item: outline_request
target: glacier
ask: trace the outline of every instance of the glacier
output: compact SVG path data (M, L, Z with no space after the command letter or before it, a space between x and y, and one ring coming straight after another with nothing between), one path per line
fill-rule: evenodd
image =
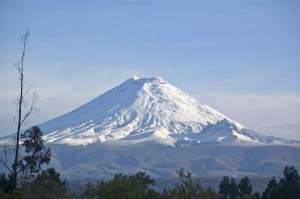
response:
M44 134L43 138L46 145L50 147L53 155L50 165L56 168L64 177L79 178L94 178L109 177L118 172L129 173L140 171L145 171L153 176L164 177L176 175L176 170L183 167L199 176L248 175L263 175L267 176L280 175L284 165L293 165L299 168L300 164L300 141L261 135L247 128L210 107L200 103L192 97L160 77L146 78L132 77L121 84L68 113L39 125ZM0 144L7 144L13 135L0 138Z
M242 125L220 113L209 106L200 104L197 100L159 77L147 78L142 78L134 77L127 80L123 83L82 106L62 116L42 124L40 126L44 133L44 140L48 143L58 143L72 145L86 145L99 142L101 143L110 141L123 143L125 142L136 143L146 141L150 141L173 146L182 144L203 143L240 143L244 142L251 143L275 143L279 144L298 143L273 137L260 135L246 128Z

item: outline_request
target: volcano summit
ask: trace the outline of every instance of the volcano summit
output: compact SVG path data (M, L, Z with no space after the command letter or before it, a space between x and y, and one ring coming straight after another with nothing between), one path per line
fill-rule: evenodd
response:
M285 144L289 141L270 137L262 136L246 128L206 105L202 105L190 96L161 78L157 77L149 78L140 78L134 77L73 111L62 116L40 125L45 135L45 141L49 143L56 143L72 145L81 145L85 146L92 143L115 142L125 143L154 142L173 146L182 144L186 145L198 143L279 143Z
M161 78L157 77L149 78L141 78L133 77L116 87L99 96L91 101L64 115L39 125L44 133L44 141L51 149L53 155L51 165L58 169L62 175L78 178L110 177L117 172L132 173L143 170L154 176L171 176L176 175L176 170L183 167L197 175L217 175L221 176L228 175L281 175L282 168L287 165L293 165L299 169L300 163L300 153L299 142L261 135L246 128L242 125L208 106L201 104L195 99ZM6 140L2 139L2 143Z

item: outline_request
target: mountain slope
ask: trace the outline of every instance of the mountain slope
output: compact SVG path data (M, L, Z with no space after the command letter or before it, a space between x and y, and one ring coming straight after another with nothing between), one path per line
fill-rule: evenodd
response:
M46 146L51 148L52 158L49 166L54 167L66 178L94 178L110 177L119 172L126 173L134 173L138 171L144 171L153 176L160 177L174 176L179 168L185 168L198 176L251 175L263 175L267 176L280 175L284 165L293 165L300 169L300 145L298 141L291 141L283 139L260 135L246 128L213 109L198 102L193 98L164 80L156 78L132 78L73 111L40 125L43 132ZM0 139L0 145L7 140L10 136ZM0 167L1 172L5 172L4 167Z
M174 146L177 145L188 145L196 143L238 143L242 142L253 143L269 143L273 142L288 143L286 140L261 136L245 128L240 124L230 119L208 106L200 104L199 102L179 89L170 84L161 78L156 77L150 78L139 78L133 77L120 85L105 93L84 105L62 116L40 125L44 133L46 142L73 145L86 145L98 142L105 142L110 141L113 143L127 143L151 142Z

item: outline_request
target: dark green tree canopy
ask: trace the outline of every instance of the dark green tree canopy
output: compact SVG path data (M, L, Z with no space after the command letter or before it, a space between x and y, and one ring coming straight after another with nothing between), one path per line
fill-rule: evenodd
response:
M230 183L229 178L228 176L224 176L222 181L220 182L219 187L219 194L221 195L222 199L226 199L230 196L229 195L231 187Z
M129 175L124 175L120 173L115 175L113 179L108 181L101 180L96 186L89 184L84 194L86 198L107 198L105 199L125 198L123 199L130 198L135 199L152 198L156 195L155 191L149 188L150 185L154 185L155 183L154 179L153 179L144 172L139 172L134 175L128 176Z
M269 181L265 190L262 195L262 199L277 199L278 185L274 176L273 176L271 180Z
M66 184L66 182L61 180L60 177L60 173L56 172L54 168L50 168L42 171L35 179L30 185L27 192L28 198L34 199L47 198L66 198L67 189Z
M252 184L251 186L250 181L248 177L249 176L244 176L246 177L243 177L238 185L238 186L240 193L241 196L246 195L246 196L250 196L252 192Z
M233 199L237 198L237 197L239 193L238 187L234 178L229 178L228 176L224 176L222 181L220 182L219 187L219 194L221 195L222 199Z
M230 187L230 191L229 195L230 197L228 198L232 199L236 199L239 193L238 187L234 178L231 178Z
M300 197L300 180L299 175L297 171L294 166L288 167L287 165L284 169L283 176L278 185L278 195L280 199L283 198L295 199L299 199Z
M22 172L26 171L30 173L39 173L41 170L41 165L49 163L51 158L51 153L49 147L47 150L43 144L43 140L42 137L43 133L42 132L38 126L33 126L25 131L21 136L22 141L24 142L22 144L25 148L25 152L28 154L24 156L22 160L20 160L17 166L18 167L20 172L22 171Z

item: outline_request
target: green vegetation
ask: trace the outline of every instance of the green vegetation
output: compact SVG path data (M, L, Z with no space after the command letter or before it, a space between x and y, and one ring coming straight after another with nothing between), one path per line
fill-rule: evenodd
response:
M154 190L148 187L151 185L154 185L155 183L154 179L147 175L143 172L139 172L134 175L129 176L121 174L116 174L112 180L106 181L102 180L95 186L91 184L88 184L84 192L85 198L101 198L112 199L119 198L138 199L157 198L159 194Z
M112 180L101 180L96 184L89 183L84 186L74 183L70 183L60 179L60 174L52 168L45 170L38 174L33 181L27 182L26 186L21 187L10 191L8 187L10 180L6 175L0 174L0 198L41 199L50 199L54 198L59 199L75 199L79 198L92 199L177 199L264 199L281 199L286 198L293 199L300 198L300 184L298 172L294 167L285 167L283 176L278 183L274 177L270 180L262 196L258 193L251 194L252 190L252 186L247 176L241 179L239 184L235 183L235 179L225 176L219 185L219 189L218 193L210 187L203 188L198 178L193 178L191 173L182 169L177 171L179 182L172 188L165 188L161 193L152 188L156 181L144 172L139 172L134 175L125 175L120 173L115 175Z
M163 192L159 192L152 188L156 181L144 172L139 172L134 175L125 175L121 173L117 174L110 180L101 180L96 184L89 183L85 186L81 186L79 182L69 182L60 179L60 175L53 167L43 171L41 166L50 162L51 156L50 149L45 148L42 137L43 133L38 126L33 126L21 135L22 143L25 153L24 157L19 159L18 163L12 165L12 168L17 168L18 173L17 188L14 188L14 179L11 173L7 174L0 174L0 198L37 199L50 199L54 198L59 199L74 199L78 198L95 199L170 199L261 199L300 199L300 177L295 167L284 167L283 176L277 183L275 177L271 178L261 198L259 193L252 194L252 186L247 176L241 178L239 183L237 184L235 179L225 175L220 183L218 193L210 187L205 188L201 186L200 179L192 177L192 173L183 169L177 171L179 181L173 188L165 188Z
M37 98L34 93L30 104L26 103L27 95L29 91L24 88L24 60L27 50L27 44L30 34L28 30L22 38L22 54L19 61L15 66L19 74L20 94L17 100L18 115L17 118L17 129L15 146L14 161L12 165L8 165L7 150L7 146L4 146L4 159L1 160L2 165L8 169L8 175L0 172L0 198L3 199L102 199L260 199L260 194L256 192L252 195L252 186L248 177L243 177L237 185L236 180L225 175L219 185L219 191L217 192L210 186L206 188L202 187L199 179L192 177L192 173L183 169L177 171L179 182L173 188L165 188L163 192L159 192L152 188L156 181L144 172L139 172L134 175L125 175L121 173L117 174L110 180L101 180L95 185L89 183L83 187L78 181L72 182L68 182L60 178L60 174L52 167L42 171L42 166L49 163L51 159L51 154L50 149L45 147L42 138L43 134L38 126L33 126L21 134L21 129L22 125L35 109L35 105ZM285 166L283 176L278 183L274 177L271 179L262 195L262 199L300 199L300 180L299 175L295 167L291 167ZM24 147L25 155L22 157L20 153L21 147ZM25 112L24 108L28 105L29 109Z
M25 155L23 158L19 158L17 163L14 162L11 167L11 170L6 164L6 159L3 164L10 172L8 175L0 174L0 198L36 198L34 197L29 197L32 190L35 194L39 188L40 189L45 183L48 188L52 181L52 177L56 177L56 179L59 179L59 174L55 172L55 169L42 170L42 165L50 162L51 157L50 148L46 149L44 145L43 146L42 132L38 126L33 126L25 131L21 136L22 146L24 147ZM17 179L14 178L17 174ZM48 179L44 177L49 176ZM5 150L5 156L7 153ZM16 175L14 171L17 171Z
M238 187L235 181L235 179L231 178L230 182L228 176L224 176L222 181L220 182L219 187L219 193L222 199L228 199L226 198L232 199L237 198L239 192Z
M144 172L139 172L134 175L117 174L110 180L101 180L95 185L89 183L85 186L81 186L79 182L74 182L70 183L60 179L60 175L53 167L43 171L41 166L50 162L51 156L50 149L45 148L42 137L43 133L38 126L34 126L22 133L21 138L25 153L24 157L20 158L17 164L13 163L12 168L18 170L17 187L14 189L14 181L13 172L7 174L0 174L0 198L19 199L79 199L83 198L90 199L187 199L280 199L300 199L300 177L295 167L284 167L283 176L277 183L275 177L271 178L261 198L259 193L252 194L252 186L248 177L243 177L237 185L236 180L225 175L219 185L219 191L217 192L210 187L205 188L201 186L200 180L192 177L192 173L183 169L177 171L179 181L173 188L165 188L163 192L159 192L152 188L156 181ZM8 171L13 171L8 167Z
M277 183L275 177L272 178L269 182L266 189L265 190L262 195L262 199L282 199L286 198L293 199L299 199L300 197L300 180L299 175L296 169L292 166L293 167L285 167L284 170L283 174L283 178L280 179L279 183Z
M166 190L156 198L169 199L191 199L195 198L212 199L218 199L220 198L216 192L210 187L209 186L206 190L202 187L200 182L199 179L192 178L192 173L185 171L183 168L178 171L177 172L180 182L179 184L176 184L174 188L169 188L171 189Z

